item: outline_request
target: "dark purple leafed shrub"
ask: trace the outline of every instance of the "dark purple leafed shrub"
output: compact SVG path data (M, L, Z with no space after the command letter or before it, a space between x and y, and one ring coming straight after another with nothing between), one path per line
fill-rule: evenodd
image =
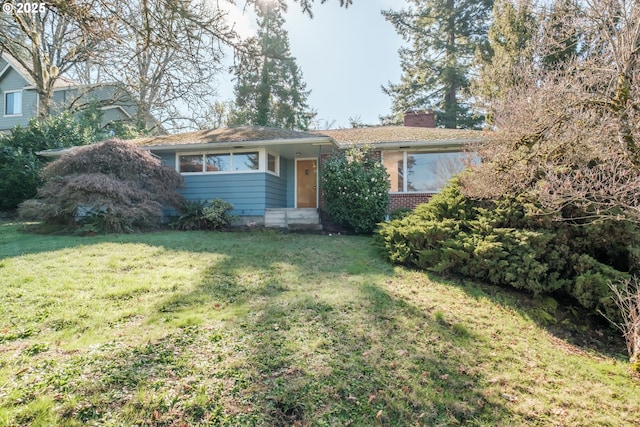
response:
M117 140L110 140L98 144L77 148L44 168L42 175L46 182L34 198L23 203L18 210L22 218L64 225L73 229L82 228L98 232L124 232L157 227L161 223L163 205L180 206L181 198L176 189L182 184L182 178L177 172L162 165L160 161L148 152L141 150L129 143Z

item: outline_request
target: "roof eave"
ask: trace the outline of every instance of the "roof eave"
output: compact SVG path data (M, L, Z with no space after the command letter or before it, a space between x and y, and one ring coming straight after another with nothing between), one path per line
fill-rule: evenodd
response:
M370 146L377 149L405 149L409 148L432 149L437 150L458 148L468 145L478 144L486 140L483 138L458 138L456 139L433 140L411 141L377 142L361 143L341 143L338 145L342 148L346 148L354 145L359 147L366 146Z
M35 81L33 79L30 75L26 74L27 70L23 70L24 68L17 59L13 57L13 56L6 52L2 52L1 56L7 63L16 72L28 83L31 85L35 85Z
M269 145L284 145L307 144L315 145L322 144L327 144L339 147L330 137L314 137L312 138L276 139L241 141L232 141L204 143L176 144L137 145L139 148L151 151L183 151L202 150L224 148L241 148L259 147Z
M104 111L112 109L120 109L125 115L128 119L132 119L133 118L131 114L126 111L123 106L119 105L110 105L108 106L104 106L99 108L100 110L104 110Z

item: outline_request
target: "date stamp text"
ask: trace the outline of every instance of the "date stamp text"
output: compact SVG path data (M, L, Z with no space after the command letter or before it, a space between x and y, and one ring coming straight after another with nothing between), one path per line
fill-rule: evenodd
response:
M4 2L1 7L3 12L9 14L29 14L44 13L46 10L46 4L43 2Z

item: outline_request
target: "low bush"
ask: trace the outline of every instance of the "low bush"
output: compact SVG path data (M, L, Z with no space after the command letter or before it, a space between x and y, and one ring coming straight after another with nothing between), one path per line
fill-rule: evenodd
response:
M203 216L208 223L210 228L218 229L229 225L237 216L230 213L233 208L233 204L221 199L213 199L208 203L210 204L203 209Z
M330 218L337 224L349 230L359 234L371 234L378 223L384 220L389 202L388 188L389 188L388 174L385 168L373 154L365 149L355 147L334 153L323 165L322 176L325 204L325 208Z
M233 205L225 200L219 199L214 199L208 202L200 199L194 200L186 200L181 204L180 211L180 215L170 225L177 230L204 230L219 229L228 226L237 216L230 213L233 209Z
M639 266L634 248L640 241L640 231L636 225L628 222L609 222L586 224L552 221L549 217L538 215L535 205L523 198L505 198L495 201L480 201L467 198L460 190L459 182L455 179L439 194L433 197L429 203L418 206L413 213L403 218L383 224L376 236L376 243L383 248L391 261L445 274L457 274L499 285L509 286L539 294L558 292L570 295L586 308L604 313L609 317L618 318L616 305L612 298L609 283L625 279Z
M206 223L202 212L207 203L207 202L200 199L193 200L184 200L179 207L179 214L170 224L171 227L177 230L185 231L192 230L200 230L206 228Z

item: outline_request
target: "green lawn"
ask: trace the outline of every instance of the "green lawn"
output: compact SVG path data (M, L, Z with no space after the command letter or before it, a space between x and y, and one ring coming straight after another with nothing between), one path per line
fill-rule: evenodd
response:
M467 282L450 282L384 262L367 237L282 234L273 232L231 233L191 232L163 232L135 235L81 237L33 235L20 232L22 225L0 222L0 426L135 425L160 426L220 425L239 426L389 426L480 425L619 426L640 424L640 381L633 377L626 362L625 346L608 330L595 331L586 346L567 341L570 332L577 339L584 330L580 312L558 310L559 323L553 324L551 304L504 290Z

